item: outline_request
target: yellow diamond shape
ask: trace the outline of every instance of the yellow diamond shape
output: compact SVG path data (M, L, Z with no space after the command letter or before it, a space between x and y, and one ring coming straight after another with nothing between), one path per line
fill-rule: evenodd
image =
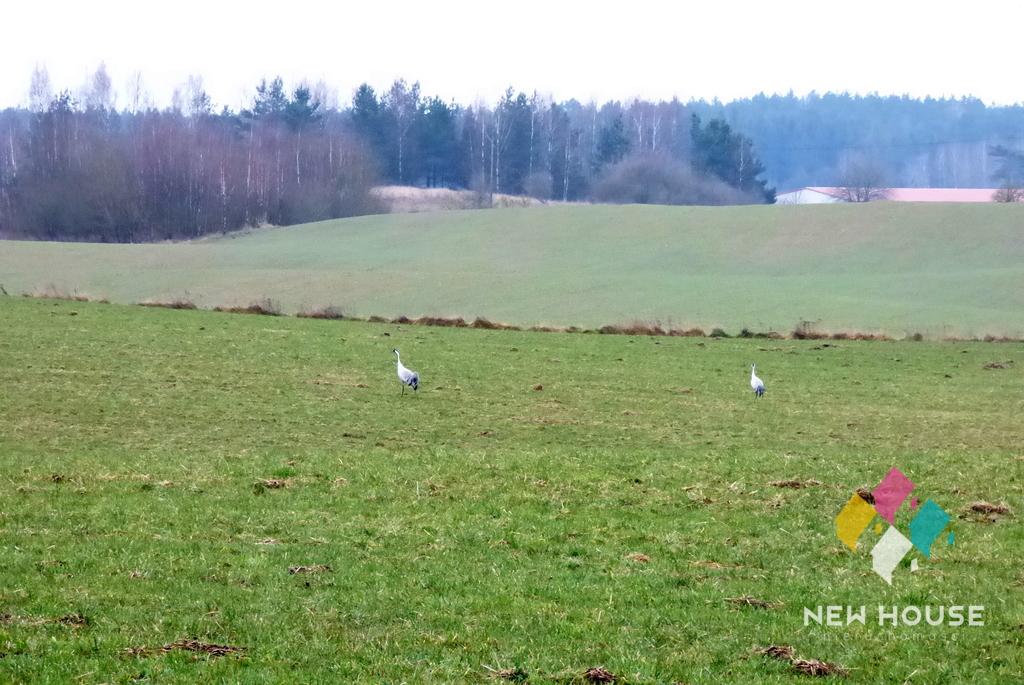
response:
M835 519L836 533L838 538L851 550L856 550L857 540L876 515L875 509L855 492Z

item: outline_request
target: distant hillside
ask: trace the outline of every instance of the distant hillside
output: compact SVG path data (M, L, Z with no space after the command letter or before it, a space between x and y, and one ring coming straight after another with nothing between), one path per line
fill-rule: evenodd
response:
M0 282L10 294L52 287L128 302L187 297L200 306L245 303L270 296L291 312L305 306L335 305L355 314L482 316L518 324L598 325L641 319L707 327L790 330L798 320L818 320L823 328L885 329L896 333L919 331L932 334L1024 333L1024 206L875 203L869 205L698 207L630 206L557 206L365 216L193 242L133 245L25 242L0 242Z

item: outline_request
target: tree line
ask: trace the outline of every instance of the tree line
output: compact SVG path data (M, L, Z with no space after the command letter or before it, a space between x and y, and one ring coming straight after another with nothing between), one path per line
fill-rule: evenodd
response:
M324 84L286 86L280 78L261 81L247 108L216 110L199 77L191 77L163 110L149 104L139 76L132 82L122 107L103 64L78 92L53 92L45 69L37 68L31 78L28 106L0 111L0 235L62 240L144 241L193 237L263 224L281 225L382 211L372 187L387 184L473 189L484 207L493 193L528 195L546 200L688 204L772 203L775 186L839 185L852 167L880 169L886 185L985 186L1018 172L1024 116L1023 106L989 107L977 100L838 95L758 96L729 103L633 100L586 104L508 89L492 104L463 105L423 93L419 84L399 79L380 94L366 83L357 88L349 105L341 107Z
M213 112L210 99L197 82L181 106L165 109L115 110L109 80L101 68L81 101L65 91L48 98L38 71L34 79L30 109L8 109L0 114L0 131L5 139L0 160L0 235L45 239L131 242L193 237L261 224L285 224L364 213L375 209L370 190L377 180L375 161L369 149L352 133L343 114L322 110L307 88L300 86L289 96L267 87L258 92L250 110Z
M138 80L129 90L127 106L119 107L106 68L102 64L82 90L53 93L44 68L32 74L28 107L0 111L0 199L0 235L56 240L147 241L193 237L263 224L281 225L381 211L371 188L380 183L474 189L487 207L490 193L529 195L543 199L717 204L773 201L752 141L719 119L706 122L680 103L633 103L628 109L613 102L599 109L573 101L560 102L508 89L495 105L464 106L421 93L419 84L398 80L379 96L370 85L359 86L349 107L334 106L322 85L287 88L280 78L261 81L249 107L216 111L198 76L190 79L164 110L147 105Z
M1014 165L1005 161L1024 151L1024 104L993 106L972 97L944 98L913 98L906 95L854 95L846 93L814 93L801 97L790 95L759 95L726 103L712 102L690 103L701 116L723 119L757 141L758 152L769 172L770 181L783 191L804 186L841 186L851 167L871 166L881 172L883 184L894 187L995 187L1013 183Z

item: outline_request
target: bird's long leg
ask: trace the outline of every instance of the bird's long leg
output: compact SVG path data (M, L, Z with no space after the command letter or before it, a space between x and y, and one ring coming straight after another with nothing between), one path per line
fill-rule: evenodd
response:
M405 385L403 382L401 385L402 388L401 395L404 396Z

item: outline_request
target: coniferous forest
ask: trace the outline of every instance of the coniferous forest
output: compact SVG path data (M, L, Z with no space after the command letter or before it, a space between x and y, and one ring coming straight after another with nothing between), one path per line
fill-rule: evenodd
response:
M758 96L726 103L701 101L557 102L536 93L508 89L491 105L453 103L421 92L420 84L399 80L380 93L364 83L344 107L323 83L287 86L278 78L261 81L249 106L236 111L214 105L198 77L190 78L165 109L151 106L140 87L126 96L116 93L102 64L82 89L54 91L44 68L32 73L27 106L0 110L0 237L131 242L186 238L265 224L282 225L382 211L371 189L381 184L472 189L481 194L529 195L543 200L683 204L771 203L776 191L806 185L840 185L850 164L871 164L890 186L981 187L1019 183L1024 173L1024 106L988 106L976 99L915 99L895 96L828 94Z

